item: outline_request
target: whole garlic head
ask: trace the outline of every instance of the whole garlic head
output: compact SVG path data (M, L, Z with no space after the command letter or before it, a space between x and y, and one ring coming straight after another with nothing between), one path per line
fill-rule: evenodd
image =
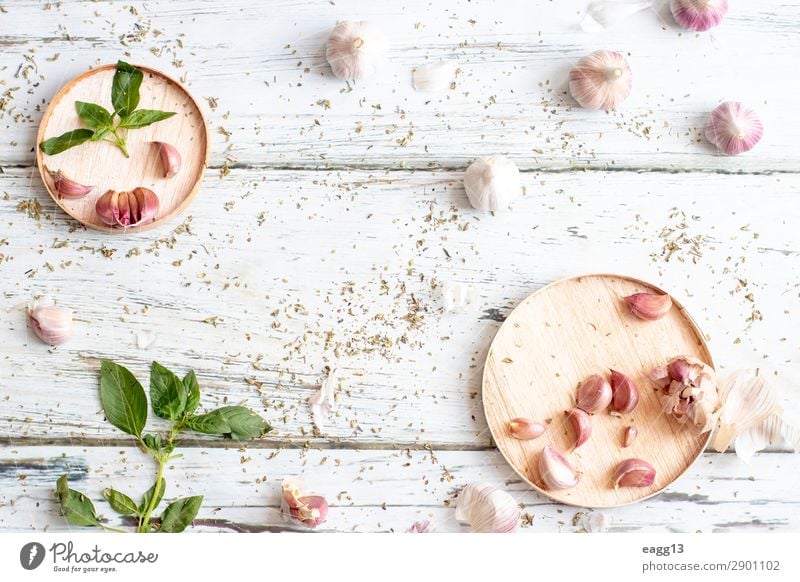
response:
M520 515L520 509L515 500L507 493L487 483L479 482L467 485L459 495L455 511L455 518L459 521L465 522L470 524L472 532L479 533L507 533L516 531L519 525Z
M764 129L762 121L756 112L751 108L739 102L724 102L713 110L709 121L705 129L705 137L721 151L728 155L737 155L749 151L762 139Z
M728 0L670 0L670 9L677 23L684 29L695 31L706 31L720 24L727 13L728 9Z
M473 207L485 211L496 211L506 209L512 201L520 195L521 191L520 175L517 167L513 162L502 156L490 156L475 161L467 168L463 181L466 193Z
M572 96L582 107L592 110L613 110L630 95L632 87L632 74L630 66L622 54L608 50L598 50L580 59L569 75L569 89Z
M373 75L385 63L388 45L385 37L379 28L365 21L341 21L334 27L327 42L326 57L335 76L340 79L353 80L364 78Z

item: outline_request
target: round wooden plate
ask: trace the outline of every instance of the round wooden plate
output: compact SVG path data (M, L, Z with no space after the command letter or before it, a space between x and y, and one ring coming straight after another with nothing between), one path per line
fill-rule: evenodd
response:
M535 489L564 504L586 507L614 507L635 503L658 493L685 472L702 453L711 434L694 435L690 429L663 413L655 386L647 377L648 371L679 354L693 355L714 366L703 335L691 318L677 302L665 317L657 321L643 321L632 315L622 298L640 291L662 292L659 288L631 277L598 274L563 279L536 291L515 308L499 330L489 350L483 378L483 401L488 424L497 446L512 468ZM633 412L616 418L606 411L592 415L592 435L586 443L573 452L574 436L564 413L574 407L577 384L594 373L609 375L610 368L629 375L640 389L640 402ZM547 444L556 447L580 473L579 485L571 489L552 491L545 488L536 465L541 451ZM635 456L651 463L657 469L654 485L642 488L613 488L611 476L619 461ZM508 422L515 417L528 417L549 425L547 431L536 440L521 441L508 434ZM630 448L622 448L623 431L632 424L638 428L638 436Z
M111 87L116 65L110 64L93 69L76 77L60 90L46 110L37 135L37 164L46 188L55 201L66 213L88 227L113 233L134 232L151 228L171 219L186 209L198 191L209 157L209 135L204 117L196 101L179 83L159 71L140 65L132 65L144 72L138 109L153 109L178 112L174 116L146 127L129 131L127 140L130 158L126 158L118 148L110 143L89 141L53 156L45 155L38 146L42 141L85 126L80 120L75 109L75 101L95 102L112 112ZM111 228L103 223L95 211L96 200L108 190L129 191L138 186L148 187L159 196L160 206L156 221L133 228ZM95 190L83 198L75 200L59 199L48 170L60 170L71 179L83 184L96 186ZM163 141L176 147L182 158L180 173L171 178L164 178L158 150L152 141Z

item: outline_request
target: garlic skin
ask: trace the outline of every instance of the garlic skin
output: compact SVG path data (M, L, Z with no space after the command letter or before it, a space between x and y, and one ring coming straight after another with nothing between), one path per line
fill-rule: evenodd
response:
M42 297L29 306L28 315L35 333L43 342L52 345L60 345L67 341L73 334L73 315L71 309L57 307L53 299L48 297Z
M60 170L54 172L47 170L53 181L54 187L59 197L65 199L79 199L84 197L94 190L95 186L89 186L83 185L69 178Z
M577 407L588 413L595 413L603 410L608 407L612 400L613 395L611 386L605 378L596 374L587 378L582 382L578 386L576 399Z
M623 298L630 309L631 313L640 319L648 321L655 321L661 319L669 312L672 307L672 301L670 296L666 294L661 294L647 293L641 292Z
M576 471L567 460L567 459L552 447L548 445L544 447L539 457L538 464L538 469L545 488L553 490L560 490L572 488L578 484L579 479Z
M535 439L542 435L546 430L546 426L542 424L526 418L515 418L509 422L509 433L515 438L522 440L530 440Z
M670 9L677 23L684 29L701 32L706 31L719 25L727 13L728 9L728 0L670 0Z
M324 497L316 495L303 496L301 492L302 486L299 480L293 479L285 479L282 484L282 491L281 512L286 520L293 519L310 528L314 528L326 521L329 507Z
M705 130L706 139L724 153L728 155L738 155L749 151L759 142L763 135L763 123L755 111L739 102L725 102L714 109Z
M146 188L139 187L130 192L117 192L113 190L109 190L98 199L95 206L97 214L106 225L114 227L134 227L145 223L154 221L159 209L159 201L155 193Z
M450 89L453 85L458 66L457 62L440 60L440 61L426 64L415 67L412 71L412 84L414 89L419 92L430 93L440 93Z
M598 50L580 59L569 75L569 89L572 96L582 107L592 110L614 110L630 95L632 87L632 72L626 59L619 53L607 50Z
M590 416L578 407L567 412L568 420L575 436L575 443L573 448L576 449L586 442L590 438L592 431Z
M473 533L508 533L517 531L520 519L520 508L514 499L507 493L487 483L480 482L467 485L459 494L455 511L455 518L459 521L468 523Z
M688 423L696 434L702 434L714 428L721 405L718 389L716 374L712 368L694 356L677 356L669 361L666 366L658 367L651 371L650 378L661 388L660 394L663 410L674 417L679 424Z
M320 431L324 431L331 414L335 413L337 409L337 405L335 397L335 391L339 383L340 371L336 368L332 368L328 373L324 380L322 381L319 389L314 395L309 398L309 405L314 423Z
M154 141L150 142L157 147L164 173L164 178L173 178L180 170L182 161L179 153L175 147L165 142Z
M639 401L639 390L635 383L627 376L614 370L611 370L611 386L613 397L611 406L614 411L623 414L631 412L635 409Z
M769 416L756 425L738 434L735 440L736 455L748 464L755 453L771 445L785 441L792 449L794 453L800 452L800 427L790 423L780 413Z
M385 64L388 48L388 44L381 30L376 26L364 21L341 21L334 27L327 42L326 57L336 78L350 81L365 78L374 74Z
M465 311L476 303L476 295L474 287L470 285L458 282L446 282L441 287L441 296L444 306L444 312Z
M509 204L521 194L520 174L516 164L503 156L496 155L476 160L466 170L463 181L465 190L468 198L473 207L480 210L494 212L508 208Z
M436 530L432 527L430 521L426 520L422 520L414 523L405 533L435 533Z
M625 487L647 487L653 484L655 480L656 472L655 468L651 464L641 459L631 458L623 461L615 468L612 479L614 484L614 488Z
M591 3L586 10L586 14L581 22L581 28L586 32L599 32L612 27L631 16L652 6L652 0L638 1L600 0Z
M599 511L591 511L581 516L580 523L586 533L602 533L608 530L612 522L612 518Z

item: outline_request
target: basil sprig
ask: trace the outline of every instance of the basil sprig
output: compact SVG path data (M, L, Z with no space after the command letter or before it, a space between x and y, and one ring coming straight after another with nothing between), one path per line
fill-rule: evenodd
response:
M76 101L75 105L78 116L89 129L82 128L69 131L59 136L48 139L39 144L41 151L49 155L55 155L88 141L106 141L118 147L126 157L129 157L127 146L127 130L145 127L173 116L176 112L143 109L137 110L140 99L140 87L143 80L142 71L123 61L118 61L112 84L111 102L114 108L113 112L98 104Z
M128 369L107 359L101 363L100 378L100 398L106 418L114 426L136 438L140 448L155 459L158 467L155 482L138 504L127 494L109 487L102 494L113 510L123 516L136 520L138 533L153 531L176 533L182 532L197 515L203 500L202 495L180 498L167 505L159 521L150 518L162 500L166 490L164 471L169 462L181 456L174 454L177 437L185 430L223 436L240 441L259 438L273 429L262 417L244 406L226 406L204 414L195 414L200 402L200 388L194 371L190 372L182 379L158 362L152 362L150 377L150 402L155 415L171 422L167 434L143 434L148 416L147 398L143 386ZM89 497L68 487L68 475L62 475L57 482L56 492L62 514L69 523L80 526L95 526L112 531L120 531L103 525Z

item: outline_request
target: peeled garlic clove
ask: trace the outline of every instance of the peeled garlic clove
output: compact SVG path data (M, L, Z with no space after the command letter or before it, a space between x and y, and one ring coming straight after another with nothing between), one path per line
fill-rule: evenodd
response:
M367 77L377 72L386 63L387 41L379 28L367 22L341 21L334 27L328 40L326 51L326 57L336 78L348 80L355 80Z
M301 485L299 481L294 479L286 479L282 484L282 491L281 512L285 519L293 519L305 525L310 528L316 527L325 521L327 517L329 507L325 498L321 496L315 495L303 496L301 493Z
M570 71L569 80L569 90L573 97L582 107L592 110L614 110L619 105L630 95L632 87L632 72L625 58L619 53L607 50L598 50L580 59L575 67Z
M574 448L578 448L590 438L592 430L590 416L585 412L579 408L576 408L571 410L567 413L569 421L575 436L575 441Z
M654 467L645 461L637 458L623 460L616 468L613 474L613 481L615 489L621 487L648 487L654 483L656 472Z
M539 457L538 464L538 468L541 478L544 483L546 488L553 490L561 490L571 488L577 485L579 480L577 472L571 465L564 456L548 445L544 447Z
M706 31L720 24L727 13L728 9L728 0L670 0L670 8L674 18L679 25L686 30L699 31Z
M56 191L60 198L71 199L78 199L82 198L94 190L94 186L89 186L83 185L69 178L60 170L55 172L49 171L51 177Z
M515 418L509 422L509 431L512 436L521 440L528 440L535 439L542 435L546 430L546 426L526 418Z
M512 201L520 195L521 191L520 175L517 167L513 162L500 155L479 159L472 163L466 170L463 182L467 196L472 206L477 209L487 211L496 211L506 209Z
M759 142L763 135L763 123L755 111L739 102L724 102L712 111L710 119L705 129L705 135L709 142L716 146L719 150L728 155L737 155L749 151Z
M586 32L598 32L611 27L631 16L643 10L652 6L652 0L640 1L629 1L627 2L616 0L592 2L587 8L587 12L581 23L581 28Z
M588 413L595 413L603 410L608 407L611 402L613 394L611 386L605 378L599 375L592 375L579 384L577 391L577 407Z
M614 370L611 370L611 386L613 397L611 406L614 411L623 414L628 413L634 410L638 404L639 400L639 392L638 388L632 380L627 376Z
M58 345L64 343L73 335L73 315L71 309L57 307L51 298L44 297L35 301L28 309L28 314L35 333L43 342L52 345Z
M640 319L651 321L660 319L668 313L672 306L672 301L670 296L666 294L643 293L632 294L624 298L629 307L631 312Z
M623 447L626 448L630 446L638 435L638 430L633 426L629 426L625 431L623 439Z
M514 499L507 493L487 483L475 483L466 486L459 495L455 512L456 519L470 524L472 533L504 533L513 532L518 529L520 517L520 508Z
M181 156L175 147L165 142L153 141L151 143L157 146L164 173L164 178L170 178L176 176L181 167Z

